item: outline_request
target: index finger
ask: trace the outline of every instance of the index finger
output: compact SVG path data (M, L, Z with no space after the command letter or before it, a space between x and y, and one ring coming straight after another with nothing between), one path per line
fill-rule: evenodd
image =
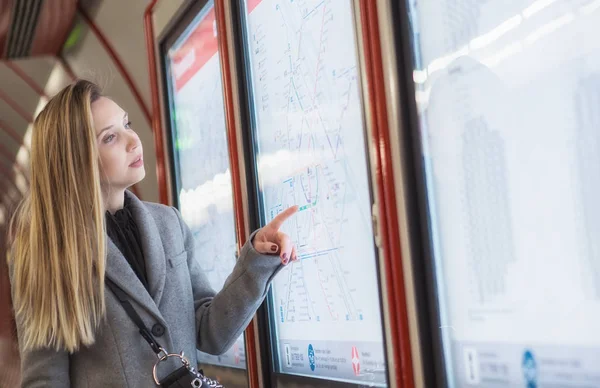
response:
M279 230L279 229L283 224L286 220L298 211L299 207L300 206L296 205L286 209L271 220L270 225L274 227L275 229Z

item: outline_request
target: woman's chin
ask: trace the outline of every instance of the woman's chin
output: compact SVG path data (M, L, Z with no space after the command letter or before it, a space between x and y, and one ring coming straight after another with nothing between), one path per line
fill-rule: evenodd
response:
M132 181L130 185L130 187L142 181L145 177L145 171L144 167L140 167L142 168L139 168L138 172L135 177Z

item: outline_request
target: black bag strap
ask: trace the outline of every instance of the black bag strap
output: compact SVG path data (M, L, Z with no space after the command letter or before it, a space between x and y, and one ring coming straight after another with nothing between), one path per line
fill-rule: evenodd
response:
M140 334L148 342L152 349L160 358L162 354L166 354L166 352L156 340L152 334L147 328L142 320L129 301L125 292L111 280L105 277L105 283L115 295L133 322L138 326Z

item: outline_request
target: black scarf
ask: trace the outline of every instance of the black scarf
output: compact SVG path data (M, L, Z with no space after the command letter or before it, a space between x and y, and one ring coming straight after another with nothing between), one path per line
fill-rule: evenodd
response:
M124 207L113 214L106 210L106 223L107 233L110 238L120 250L146 289L149 289L141 241L138 228L134 220L130 209L131 203L129 198L125 195Z

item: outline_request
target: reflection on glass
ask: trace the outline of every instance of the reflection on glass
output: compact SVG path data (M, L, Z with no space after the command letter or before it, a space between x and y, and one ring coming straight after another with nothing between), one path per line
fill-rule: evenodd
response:
M248 0L246 4L246 24L253 105L256 124L256 149L262 208L267 222L287 207L296 204L300 206L299 212L284 228L298 248L298 261L287 266L274 280L270 308L278 370L284 373L381 386L386 384L386 366L384 352L376 260L371 219L371 203L355 44L355 35L351 1L333 0L293 1Z
M195 239L195 248L199 253L200 265L214 290L220 290L235 265L236 257L236 235L234 222L232 185L230 173L221 78L214 9L211 1L196 18L170 49L166 58L169 72L171 107L171 116L173 124L173 141L176 157L178 199L182 216L191 229ZM199 353L199 362L237 368L245 368L245 347L242 335L225 354L218 356Z
M505 1L451 0L407 0L410 12L417 105L419 113L429 213L447 377L452 387L501 385L535 387L539 384L558 386L599 386L600 344L600 208L600 40L589 38L600 31L600 0L511 0Z

